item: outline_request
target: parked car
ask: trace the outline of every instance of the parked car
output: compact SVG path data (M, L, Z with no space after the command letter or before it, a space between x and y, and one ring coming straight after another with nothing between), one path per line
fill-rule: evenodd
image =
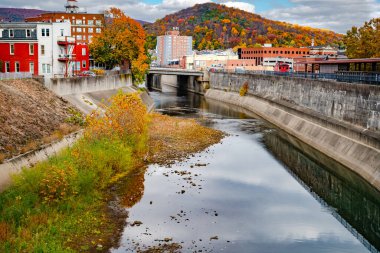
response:
M89 71L84 71L80 73L76 76L83 77L93 77L97 75L93 72Z

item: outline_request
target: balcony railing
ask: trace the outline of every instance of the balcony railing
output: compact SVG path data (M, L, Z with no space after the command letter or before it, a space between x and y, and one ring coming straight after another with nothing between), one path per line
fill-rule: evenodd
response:
M66 36L61 36L57 38L57 43L60 45L66 45L70 44L74 45L76 42L74 37Z
M75 58L75 54L59 54L58 59L60 61L65 61L74 60Z

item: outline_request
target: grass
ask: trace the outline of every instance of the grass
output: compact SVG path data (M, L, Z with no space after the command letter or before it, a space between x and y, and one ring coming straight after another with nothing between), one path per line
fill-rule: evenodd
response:
M107 245L117 229L118 224L113 221L108 208L108 203L110 199L109 186L122 175L127 175L139 164L139 160L143 152L141 140L146 140L144 131L134 134L134 139L123 133L123 129L131 129L137 120L140 124L147 124L146 111L135 115L139 120L127 117L121 113L113 113L117 108L111 105L104 115L112 115L112 123L119 122L119 132L112 129L107 130L111 118L94 113L88 119L89 124L85 130L85 136L72 147L64 150L58 155L38 164L31 169L25 169L18 175L14 177L12 186L0 195L0 252L77 252L102 251ZM118 106L143 108L142 102L134 95L130 95L119 93L114 102L122 103Z
M14 177L12 186L0 195L0 253L25 252L106 252L114 243L114 239L120 237L120 227L124 226L125 216L112 212L109 205L115 194L111 186L117 185L123 193L119 196L121 206L130 207L141 199L144 189L144 170L139 169L148 161L162 163L184 157L190 153L199 151L212 144L219 142L223 136L221 132L201 126L193 120L180 119L156 114L148 115L145 107L136 94L119 93L111 99L109 106L104 106L105 113L95 112L88 117L84 137L72 147L64 150L56 156L29 169L25 169L18 175Z

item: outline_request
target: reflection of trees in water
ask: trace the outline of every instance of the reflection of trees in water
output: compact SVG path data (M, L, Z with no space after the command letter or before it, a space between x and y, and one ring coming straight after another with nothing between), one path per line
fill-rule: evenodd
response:
M282 138L276 133L272 132L264 135L264 143L276 157L286 165L290 173L298 179L302 181L301 184L305 184L306 188L314 193L316 199L323 203L324 202L336 210L333 214L338 220L372 252L378 252L380 249L380 193L370 186L360 178L346 168L303 144L298 141L294 140L290 137L285 140L286 136L281 133ZM297 148L287 141L292 141L292 143L302 145ZM308 155L303 154L300 150L308 153ZM310 153L314 159L309 158ZM327 164L327 167L320 164Z
M146 168L142 169L139 169L133 172L127 177L123 179L121 185L120 194L121 204L123 207L130 208L136 204L142 199L144 192L144 188L145 174Z

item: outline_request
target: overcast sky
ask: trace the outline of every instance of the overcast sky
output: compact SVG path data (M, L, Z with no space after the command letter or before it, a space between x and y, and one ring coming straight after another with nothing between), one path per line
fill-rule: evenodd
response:
M361 26L363 22L374 17L380 17L380 0L258 0L248 1L240 0L236 1L214 0L214 2L222 3L251 12L259 14L269 19L285 21L319 28L326 28L337 32L344 33L354 25ZM134 18L152 22L169 14L198 3L210 2L210 0L146 0L142 1L132 0L78 0L78 5L88 12L99 12L112 6L120 8L124 10L126 14ZM34 8L38 9L62 11L67 0L0 0L0 7L11 7Z

